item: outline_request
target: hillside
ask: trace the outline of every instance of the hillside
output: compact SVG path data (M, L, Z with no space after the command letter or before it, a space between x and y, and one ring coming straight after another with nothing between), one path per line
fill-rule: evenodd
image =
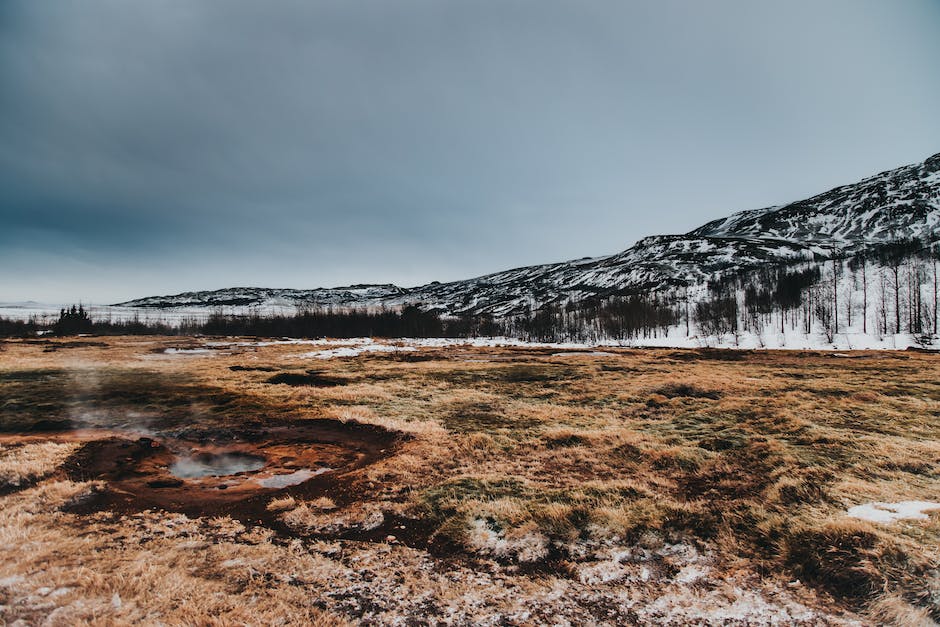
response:
M826 259L890 242L914 238L935 242L940 224L940 153L921 163L905 166L786 205L739 212L708 223L683 235L647 236L619 254L514 269L466 280L407 288L387 284L308 289L237 288L149 297L126 302L120 306L155 308L247 306L371 307L416 304L447 314L489 314L499 316L537 309L547 304L701 284L722 277L769 266Z
M936 239L940 214L940 153L920 163L884 172L852 185L841 186L808 199L777 207L739 212L729 217L713 221L688 233L694 237L747 237L776 238L807 243L820 243L850 250L872 244L912 238Z

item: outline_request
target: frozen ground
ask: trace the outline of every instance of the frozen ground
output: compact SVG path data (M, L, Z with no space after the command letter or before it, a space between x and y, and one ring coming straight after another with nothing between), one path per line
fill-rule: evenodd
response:
M806 334L788 328L784 334L778 332L725 334L720 336L697 335L694 328L687 334L684 324L668 328L666 333L655 336L621 340L607 340L556 343L530 342L508 337L466 338L396 339L394 343L408 346L445 347L455 346L500 347L518 346L556 348L577 350L605 347L718 348L815 350L903 350L910 347L937 348L938 343L935 338L926 344L908 333L881 335L861 332L853 326L829 339L823 332ZM184 308L158 309L88 305L88 309L93 319L119 321L138 319L142 321L176 326L184 322L205 320L214 312L221 311L227 315L264 314L290 315L297 312L294 306L202 308ZM50 323L56 319L59 311L64 305L29 302L15 303L0 303L0 317L21 320L33 319ZM338 340L305 340L286 338L260 342L240 342L234 345L268 346L284 343L318 345L369 345L373 341L368 338L353 338ZM354 354L350 351L324 352L320 357L310 353L306 357L323 358L350 356L374 350L389 350L384 348L363 348ZM206 343L211 346L228 345L232 343Z
M207 342L208 346L220 347L233 346L267 346L285 344L344 347L306 353L300 356L311 358L323 358L355 356L365 352L412 351L417 347L444 348L464 346L473 347L515 347L560 349L566 351L557 353L552 356L582 355L603 356L611 354L607 351L591 349L612 348L718 348L761 350L902 350L912 347L924 347L908 334L891 335L881 338L859 333L838 334L831 342L819 335L791 334L769 336L749 334L727 335L718 337L686 336L676 328L666 336L626 340L604 340L593 342L530 342L514 338L502 337L456 338L397 338L393 339L347 338L307 340L286 338L273 341L217 341Z

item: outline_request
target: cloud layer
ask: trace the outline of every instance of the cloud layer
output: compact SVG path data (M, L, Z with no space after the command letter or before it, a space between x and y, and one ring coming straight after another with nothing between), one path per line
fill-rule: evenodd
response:
M935 2L887 3L863 0L763 4L745 0L709 2L453 2L425 1L247 2L90 0L82 3L6 0L0 10L0 299L114 301L154 293L239 285L312 287L364 281L409 284L463 278L512 266L619 251L646 234L683 231L731 211L790 200L940 151L938 40L940 13Z

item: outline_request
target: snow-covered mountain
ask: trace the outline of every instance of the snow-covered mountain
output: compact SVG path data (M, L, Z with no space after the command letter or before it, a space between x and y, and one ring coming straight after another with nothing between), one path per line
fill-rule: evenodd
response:
M157 296L144 298L122 303L117 306L156 308L193 307L240 307L260 305L289 306L305 304L311 306L342 306L352 303L379 302L406 295L410 291L391 284L369 285L364 284L332 288L320 288L305 290L278 288L235 287L211 291L187 292L169 296Z
M396 303L420 302L428 307L454 313L486 313L494 315L517 313L528 307L535 309L547 303L645 291L696 284L729 271L781 260L794 261L813 259L815 255L826 254L826 248L819 246L810 247L791 242L753 238L718 238L675 235L647 237L618 255L515 269L464 281L423 286L395 299Z
M519 268L462 281L403 288L393 285L363 285L305 290L257 288L237 288L144 298L127 302L121 306L155 308L249 306L329 306L352 307L397 306L413 303L449 314L463 313L504 315L540 307L548 303L701 284L708 280L764 265L820 260L892 241L915 238L932 241L940 238L940 153L918 164L902 167L787 205L740 212L706 224L686 234L646 237L620 254Z
M940 215L940 153L920 163L884 172L855 184L842 186L808 199L786 205L736 213L729 217L716 220L690 232L689 236L776 238L807 243L819 243L850 249L907 238L934 239L937 235Z

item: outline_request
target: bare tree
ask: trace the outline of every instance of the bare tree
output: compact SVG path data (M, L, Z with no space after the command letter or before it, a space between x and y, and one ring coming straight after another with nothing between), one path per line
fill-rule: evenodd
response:
M891 284L893 289L894 303L894 316L895 320L894 333L898 335L901 331L901 316L900 295L901 291L900 274L900 262L897 260L892 260L888 268L890 274Z
M880 283L880 304L881 334L885 336L888 332L887 313L888 308L887 301L887 282L884 269L883 267L879 273Z
M938 333L938 266L936 256L934 256L932 261L933 269L933 308L932 312L933 326L933 332L936 336Z
M862 311L863 333L867 334L867 310L868 296L867 273L867 265L864 255L861 258L862 286L863 296Z
M833 334L838 334L839 330L838 323L838 313L839 309L838 304L838 269L841 265L841 263L837 264L836 258L832 258L832 304L833 330Z

